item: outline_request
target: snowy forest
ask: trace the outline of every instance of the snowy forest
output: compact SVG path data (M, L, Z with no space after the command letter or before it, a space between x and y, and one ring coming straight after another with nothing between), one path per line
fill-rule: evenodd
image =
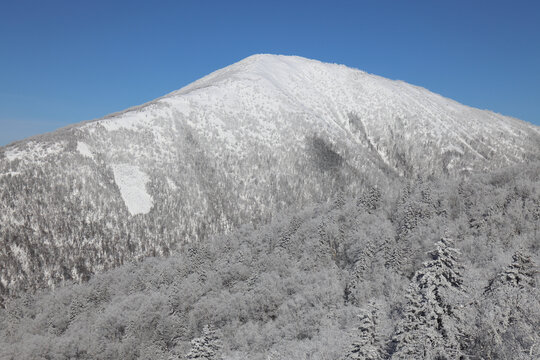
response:
M540 163L525 163L488 172L478 172L467 177L419 176L392 182L365 184L364 190L353 196L344 189L327 201L320 201L301 210L280 212L267 224L245 225L231 232L185 243L163 256L125 262L122 266L93 276L81 284L64 279L65 286L20 294L6 299L0 311L0 358L5 359L302 359L540 359L540 298L538 266L540 259Z

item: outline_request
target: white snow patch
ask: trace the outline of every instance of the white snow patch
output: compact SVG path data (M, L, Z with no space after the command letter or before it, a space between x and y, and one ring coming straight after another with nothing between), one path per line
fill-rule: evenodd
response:
M138 130L142 127L149 124L146 117L142 114L135 112L129 112L112 118L99 121L99 124L103 126L108 131L115 131L123 129L134 131Z
M175 97L167 97L169 98L164 98L159 101L169 106L174 109L174 111L179 113L183 115L184 116L189 116L190 112L193 110L187 98Z
M60 152L63 148L63 143L55 143L51 144L43 143L29 142L24 149L16 147L5 151L5 156L9 161L13 161L17 159L24 161L37 161L50 155Z
M6 158L10 161L13 161L20 158L24 155L24 152L23 152L16 148L12 148L14 149L7 150L5 153Z
M124 164L117 164L112 166L115 181L119 188L123 200L131 215L144 214L148 213L151 209L153 205L153 198L146 192L146 185L150 178L136 166Z
M83 142L77 142L77 149L80 154L86 157L93 159L94 157L92 152L87 144Z

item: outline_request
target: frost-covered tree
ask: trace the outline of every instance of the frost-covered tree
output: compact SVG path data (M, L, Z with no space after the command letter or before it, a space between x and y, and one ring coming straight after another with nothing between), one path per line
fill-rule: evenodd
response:
M359 323L355 339L352 344L343 360L377 360L382 359L380 341L377 328L378 322L377 315L378 309L375 303L370 303L368 307L363 309L359 315L360 324Z
M513 261L491 280L478 307L477 322L475 336L471 352L475 354L483 354L493 359L538 359L540 355L540 298L540 292L536 285L535 276L537 272L537 268L530 256L518 252L513 255Z
M357 205L364 208L369 212L373 212L377 209L380 204L381 198L382 198L382 194L379 188L373 185L369 190L369 191L362 195L358 201Z
M220 353L221 349L221 342L218 337L216 331L207 325L203 328L203 332L201 337L193 339L191 342L191 348L190 352L186 355L186 359L214 360L221 359Z
M424 263L423 268L417 271L414 275L407 294L407 302L402 320L398 325L394 340L396 347L392 359L459 359L461 355L460 344L462 322L460 314L461 306L456 302L457 297L463 295L461 267L457 258L459 251L451 247L452 243L449 239L443 239L436 243L436 249L430 253L432 260Z
M492 293L498 289L505 286L509 286L521 289L531 287L535 287L535 276L537 272L537 269L530 256L518 251L513 255L511 264L509 265L492 280L486 289L486 293Z

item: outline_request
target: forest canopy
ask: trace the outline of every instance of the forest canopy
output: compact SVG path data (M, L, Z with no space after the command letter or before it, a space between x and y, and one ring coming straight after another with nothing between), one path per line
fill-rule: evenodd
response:
M330 201L309 206L299 212L281 213L270 224L256 228L249 224L233 232L186 244L164 258L146 258L94 276L87 283L67 285L7 300L0 314L0 358L5 359L194 359L486 359L538 359L540 355L540 297L537 266L540 259L540 164L527 164L475 175L467 179L419 178L384 187L373 184L355 198L340 194Z

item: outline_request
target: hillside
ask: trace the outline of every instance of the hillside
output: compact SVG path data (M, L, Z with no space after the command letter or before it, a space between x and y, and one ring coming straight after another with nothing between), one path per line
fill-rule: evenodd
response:
M67 281L85 281L93 274L145 256L167 255L181 244L196 243L213 234L229 232L245 223L260 227L282 211L300 209L311 204L324 203L338 194L354 196L370 185L388 189L403 179L445 175L461 177L482 171L540 159L540 129L516 119L464 106L421 88L398 81L393 81L342 66L295 57L267 55L255 55L209 75L184 88L149 103L98 120L86 122L0 148L0 293L2 297Z
M167 258L150 258L94 276L90 281L8 301L4 310L0 309L0 359L194 359L197 351L212 351L217 355L208 359L244 360L457 359L519 359L536 360L540 354L540 300L538 268L540 257L540 163L531 163L474 175L465 181L448 178L404 180L400 186L368 188L356 197L338 196L328 203L310 206L300 211L279 214L271 223L256 229L248 225L227 235L213 236L187 245Z

